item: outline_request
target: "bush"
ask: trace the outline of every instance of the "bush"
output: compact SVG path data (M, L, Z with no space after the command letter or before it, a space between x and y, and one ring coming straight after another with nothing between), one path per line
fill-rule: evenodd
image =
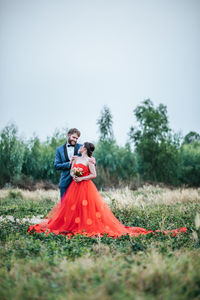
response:
M128 144L124 147L118 146L115 141L105 142L99 141L96 147L94 154L97 164L97 177L94 181L98 188L107 187L117 187L121 185L126 185L130 183L135 180L136 176L136 161L134 153L131 150Z
M144 180L147 180L159 182L163 182L169 184L177 184L178 182L177 172L178 166L178 159L179 137L175 135L172 135L171 130L169 127L167 113L167 108L161 103L156 109L150 99L148 99L134 109L135 116L139 124L138 128L132 126L129 133L131 140L135 143L138 162L138 171Z
M1 164L0 173L0 187L2 187L7 183L15 183L16 180L20 177L23 163L24 151L24 143L18 138L17 133L17 127L13 124L7 126L1 131L0 136L0 166Z
M200 182L200 142L196 142L189 144L184 144L180 149L180 153L179 151L180 157L179 178L180 182L188 185L189 186L199 186Z

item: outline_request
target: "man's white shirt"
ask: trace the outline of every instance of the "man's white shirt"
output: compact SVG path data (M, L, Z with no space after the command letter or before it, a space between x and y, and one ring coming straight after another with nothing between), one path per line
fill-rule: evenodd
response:
M70 161L74 155L74 148L76 147L69 147L67 146L71 144L67 143L66 146L67 151L69 159Z

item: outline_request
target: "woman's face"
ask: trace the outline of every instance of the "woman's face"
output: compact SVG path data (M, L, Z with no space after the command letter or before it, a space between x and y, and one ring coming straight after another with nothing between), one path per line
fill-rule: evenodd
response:
M81 154L86 151L86 147L85 149L84 145L82 145L79 150L79 154L80 152Z

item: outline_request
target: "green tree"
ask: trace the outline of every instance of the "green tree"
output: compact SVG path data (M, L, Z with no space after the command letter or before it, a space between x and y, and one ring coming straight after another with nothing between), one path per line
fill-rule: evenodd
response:
M138 162L138 170L144 180L148 180L160 182L164 182L173 184L177 184L178 180L177 177L178 163L178 150L180 141L178 136L172 134L169 126L167 114L167 107L161 103L156 109L150 99L146 99L133 111L139 124L138 127L131 127L129 134L131 141L133 141L135 145Z
M19 139L18 135L17 137L18 130L15 124L8 124L0 133L0 186L2 187L7 183L13 183L20 177L22 168L24 153L24 145L23 141Z
M67 138L67 134L65 134L69 131L67 129L59 130L57 129L54 133L52 137L47 137L47 141L42 144L41 153L42 163L43 161L40 177L41 175L41 179L47 179L52 181L52 182L57 184L59 180L60 176L60 172L57 172L54 168L54 163L56 148L57 147L65 143Z
M33 178L34 179L41 179L40 176L43 162L42 161L41 153L42 147L40 140L37 136L35 136L29 140L26 144L23 163L22 172L23 174Z
M190 186L200 186L200 142L195 142L184 144L182 145L180 151L180 167L179 178L181 183L186 184Z
M66 129L61 131L57 129L51 137L47 137L46 141L41 142L39 138L36 136L32 138L26 143L24 159L22 173L27 176L36 180L50 180L54 183L58 183L60 175L60 173L55 171L54 167L54 163L56 148L57 147L65 143L67 136L66 132L69 131Z
M114 140L113 130L112 126L113 124L113 120L112 115L109 108L106 106L104 106L102 110L99 118L97 121L97 123L99 127L100 136L100 140L104 142L109 142L113 140Z
M95 182L99 188L106 187L117 187L121 184L129 184L136 174L136 166L135 155L131 151L130 147L128 144L124 147L118 146L114 138L112 125L113 125L112 115L110 109L105 105L98 120L96 121L99 126L100 138L98 143L97 143L94 155L96 159L97 163L97 172L98 176L95 180Z
M117 187L125 185L130 185L135 180L137 171L136 170L136 163L135 154L132 152L129 144L126 144L125 147L118 146L115 141L108 143L102 142L101 140L97 143L94 154L97 164L97 177L94 181L98 188L113 187Z
M198 133L194 131L190 131L184 138L183 144L188 144L196 142L200 142L200 134L198 134Z

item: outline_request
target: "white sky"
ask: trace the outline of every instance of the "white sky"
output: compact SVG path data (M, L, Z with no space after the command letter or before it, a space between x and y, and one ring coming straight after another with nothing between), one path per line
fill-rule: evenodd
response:
M113 115L114 125L114 133L118 143L122 145L127 141L127 134L131 126L136 123L132 112L140 102L147 98L151 99L156 106L160 103L167 104L170 126L175 131L181 131L185 134L192 130L200 132L200 16L200 0L74 0L0 0L0 130L10 122L15 122L22 134L28 138L35 132L42 140L53 133L56 128L71 127L78 127L82 133L80 141L96 141L98 137L98 129L96 121L104 104L110 108Z

